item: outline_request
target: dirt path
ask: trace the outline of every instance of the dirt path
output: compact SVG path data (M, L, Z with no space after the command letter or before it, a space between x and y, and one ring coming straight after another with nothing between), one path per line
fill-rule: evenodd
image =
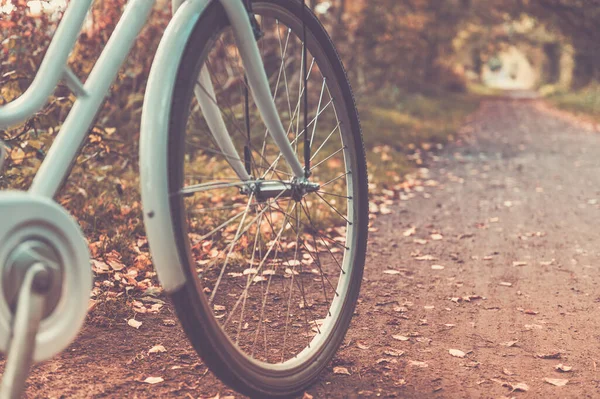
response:
M318 384L308 392L316 397L411 397L430 398L567 397L578 398L599 396L600 388L600 275L597 271L600 251L600 136L532 101L492 101L485 102L466 129L468 137L429 164L429 183L411 199L399 201L390 215L378 218L374 225L362 294L357 314L344 346ZM234 394L215 379L191 349L179 326L166 326L164 320L175 316L166 308L157 316L138 317L144 323L138 331L118 321L112 328L90 323L75 343L59 357L36 367L28 391L30 397L139 397L223 397ZM165 381L154 386L140 382L150 376L161 376ZM556 387L543 379L568 379L567 387ZM332 366L346 367L352 376L332 374ZM150 347L160 344L166 348L166 353L148 354ZM565 374L554 369L560 363L573 369ZM451 356L449 349L462 350L464 358ZM417 229L413 235L403 234L413 226ZM443 238L435 241L430 234L440 234Z

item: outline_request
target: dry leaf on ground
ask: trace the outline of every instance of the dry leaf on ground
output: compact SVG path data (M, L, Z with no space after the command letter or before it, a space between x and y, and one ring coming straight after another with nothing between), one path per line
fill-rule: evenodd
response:
M414 235L416 232L416 226L415 228L414 226L403 232L403 236L406 237L408 237Z
M357 341L357 344L356 344L359 349L363 350L367 350L371 347L366 345L360 341Z
M431 234L431 236L430 236L432 240L437 241L444 239L442 238L444 237L440 234Z
M443 270L445 267L441 265L432 265L431 268L433 270Z
M409 341L410 338L405 336L399 335L393 335L392 338L399 341Z
M142 382L150 384L156 384L164 381L165 380L161 377L148 377Z
M544 381L552 385L560 387L561 386L565 386L568 382L570 380L564 379L546 378L544 378Z
M504 282L500 282L499 285L507 287L512 287L512 283L503 281Z
M415 260L420 261L432 261L437 260L437 258L431 255L421 255L423 256L418 256L414 258Z
M526 324L524 326L526 330L539 330L543 329L543 326L536 324Z
M573 367L564 365L562 363L555 366L555 368L556 370L562 372L568 372L572 371L572 368Z
M466 354L462 351L457 349L449 349L449 354L453 356L453 357L464 358Z
M134 328L139 329L140 327L143 323L134 319L129 319L127 322L128 325Z
M154 353L162 353L167 351L165 347L162 345L157 345L155 346L154 346L147 352L151 354Z
M397 275L401 274L401 272L396 270L386 270L382 273L390 275Z
M410 362L409 360L409 364L414 367L425 368L429 367L427 366L429 365L425 362L419 361L415 361L411 360Z
M527 264L527 262L523 261L513 261L512 265L514 266L512 267L526 266Z
M521 391L526 392L529 390L529 386L527 384L523 383L519 383L515 384L507 383L507 387L508 386L512 389L513 393L515 391Z
M404 353L404 351L397 350L393 349L389 349L385 351L384 350L384 354L389 356L398 357L402 356Z
M343 375L351 375L347 368L339 366L337 366L333 368L333 372L334 374Z

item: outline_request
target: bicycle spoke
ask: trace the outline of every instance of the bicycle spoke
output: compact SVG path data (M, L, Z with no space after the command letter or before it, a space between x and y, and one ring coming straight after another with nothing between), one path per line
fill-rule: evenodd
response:
M312 167L311 166L311 171L315 169L325 162L327 161L342 151L346 149L345 145L344 147L341 148L337 150L328 156L324 159L319 162Z

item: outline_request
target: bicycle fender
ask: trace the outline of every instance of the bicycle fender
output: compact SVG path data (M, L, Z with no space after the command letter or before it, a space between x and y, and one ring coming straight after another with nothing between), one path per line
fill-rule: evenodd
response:
M187 42L197 22L211 0L187 0L180 5L167 27L158 47L150 72L143 105L140 144L140 178L144 221L153 262L160 282L167 293L171 293L182 287L186 281L177 249L176 239L170 210L168 181L167 154L168 129L172 99L177 73Z

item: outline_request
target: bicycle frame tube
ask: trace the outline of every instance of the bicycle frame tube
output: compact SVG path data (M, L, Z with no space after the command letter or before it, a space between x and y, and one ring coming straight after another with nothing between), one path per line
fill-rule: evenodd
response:
M65 72L68 57L74 47L85 18L93 0L77 0L70 3L56 31L34 80L26 92L13 102L0 107L0 128L4 128L24 121L42 108Z
M252 92L257 107L268 130L281 152L284 158L290 166L294 175L298 178L304 178L304 169L298 159L294 150L291 145L278 113L272 96L264 67L246 9L241 0L220 0L230 21L248 79L248 83Z
M47 155L34 179L30 189L32 193L48 197L54 197L69 172L72 163L75 159L84 141L96 115L106 95L135 40L147 20L154 3L152 0L131 0L127 5L123 14L88 78L84 86L85 95L77 99L68 115ZM71 4L78 4L77 0Z

